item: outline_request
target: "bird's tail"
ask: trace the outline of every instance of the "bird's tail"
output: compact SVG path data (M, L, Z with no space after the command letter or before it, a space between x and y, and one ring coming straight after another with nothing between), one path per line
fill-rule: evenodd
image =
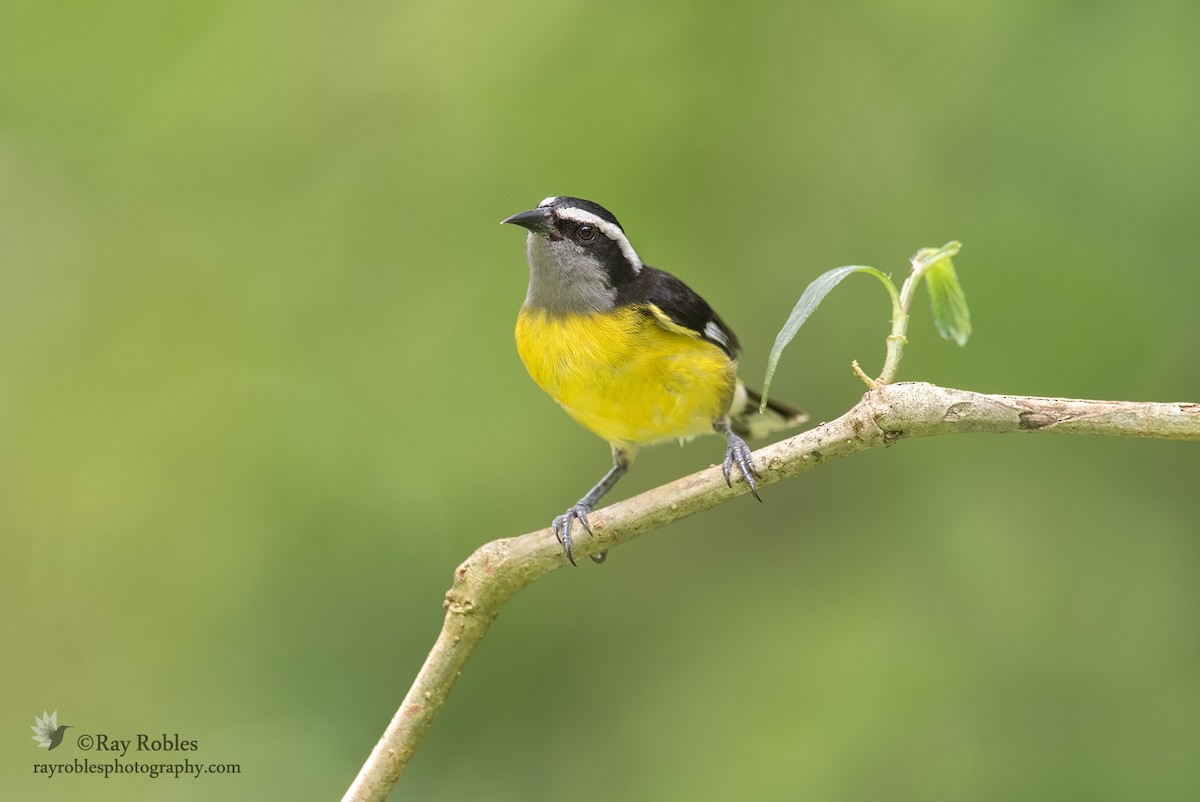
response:
M799 409L773 399L767 401L766 410L760 414L759 410L762 400L761 394L746 387L739 380L729 415L732 428L740 436L750 439L760 438L772 433L795 428L809 419L808 414Z

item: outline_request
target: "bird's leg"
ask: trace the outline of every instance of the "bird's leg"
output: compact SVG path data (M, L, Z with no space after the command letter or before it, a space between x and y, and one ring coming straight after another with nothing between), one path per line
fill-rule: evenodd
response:
M571 530L573 521L578 520L590 535L592 530L586 517L603 496L611 490L622 476L628 472L633 460L634 452L618 448L613 446L613 466L597 484L589 490L587 494L563 514L556 517L552 523L552 528L557 538L564 548L567 557L573 566L577 563L573 560ZM600 552L590 557L594 562L601 563L606 557L606 552Z
M727 417L715 421L713 428L717 432L725 435L728 445L722 468L728 486L732 487L731 474L731 468L736 463L755 498L762 501L758 493L755 477L761 476L754 465L751 452L745 441L731 429Z

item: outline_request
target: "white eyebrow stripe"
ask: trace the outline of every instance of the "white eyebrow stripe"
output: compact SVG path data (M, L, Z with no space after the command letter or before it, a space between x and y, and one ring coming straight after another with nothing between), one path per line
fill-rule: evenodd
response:
M623 254L635 272L641 271L643 263L620 227L590 212L574 207L564 207L553 210L557 216L580 224L590 224L595 226L606 236L613 241L617 242Z
M544 199L538 204L538 208L542 208L550 206L559 199L557 196L552 196Z

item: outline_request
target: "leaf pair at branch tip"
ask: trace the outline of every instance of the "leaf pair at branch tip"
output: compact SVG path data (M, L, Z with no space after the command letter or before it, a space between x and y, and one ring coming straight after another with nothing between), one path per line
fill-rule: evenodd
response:
M908 303L916 284L923 276L927 278L935 325L940 335L964 346L971 331L968 307L951 260L961 249L960 242L952 241L939 248L923 248L911 259L912 271L905 282L903 290L899 291L888 276L873 267L853 265L834 268L822 274L807 287L778 334L769 356L759 412L765 411L771 382L783 350L794 338L798 331L828 294L845 278L856 272L866 273L879 279L888 292L892 303L893 337L903 338L907 323ZM897 348L894 359L898 362L899 352Z

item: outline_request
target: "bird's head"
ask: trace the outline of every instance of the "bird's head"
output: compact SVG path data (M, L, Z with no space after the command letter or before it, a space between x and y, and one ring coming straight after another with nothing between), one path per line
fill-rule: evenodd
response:
M599 311L612 308L616 287L635 278L643 266L616 217L599 204L575 197L549 197L535 208L511 216L500 222L520 225L528 230L527 255L530 271L530 283L525 305L557 312L578 312Z

